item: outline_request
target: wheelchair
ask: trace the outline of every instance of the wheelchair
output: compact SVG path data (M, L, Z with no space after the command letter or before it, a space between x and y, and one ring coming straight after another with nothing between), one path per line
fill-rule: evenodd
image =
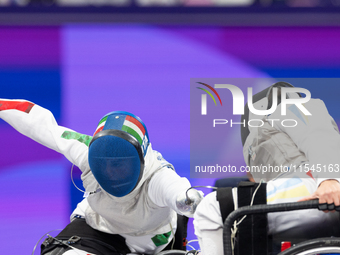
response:
M235 251L234 243L232 243L232 229L234 222L239 220L246 215L258 216L261 215L265 217L267 213L284 212L298 210L313 209L326 210L320 205L318 200L312 200L312 201L288 203L276 204L269 205L263 204L259 204L251 206L243 206L236 210L230 213L224 222L223 237L224 255L253 255L299 255L332 254L340 254L340 231L333 237L327 236L329 237L314 238L307 240L295 240L291 247L281 251L281 248L279 251L272 249L273 245L273 239L262 230L261 232L263 239L268 239L265 241L271 242L268 246L267 249L248 250L247 254L239 253L234 253ZM293 87L292 85L284 82L278 82L253 96L253 104L256 105L256 110L263 106L267 109L271 107L273 99L272 92L272 88ZM249 162L252 158L248 155L251 148L251 143L246 143L250 132L248 125L241 126L241 133L242 145L249 149L244 151L244 156L249 158ZM240 118L247 123L251 116L246 103L245 108L245 114ZM277 100L279 104L281 101L281 95L277 95ZM288 97L292 96L293 99L295 96L302 97L299 93L296 95L287 95ZM252 238L245 236L249 242L253 242ZM337 124L333 123L332 124L337 131L338 129ZM265 148L259 146L257 153ZM259 162L252 162L253 165L259 164ZM278 241L287 241L285 240L275 240ZM278 162L272 162L273 165ZM260 225L255 222L255 225ZM242 238L240 235L238 238Z
M281 212L309 209L324 210L323 205L319 204L318 200L301 202L286 203L267 205L263 205L243 206L229 214L224 223L223 232L224 255L236 255L233 253L232 234L231 228L232 229L234 222L246 216L255 215L264 215L268 213ZM322 237L295 243L291 247L274 254L277 255L313 255L326 254L331 255L340 254L340 237ZM156 255L195 255L199 253L195 251L167 250L159 253ZM273 251L264 253L262 248L262 251L254 250L244 255L274 255ZM245 240L247 243L249 240ZM251 243L254 240L250 240Z
M277 204L269 205L261 205L245 206L238 209L229 214L224 223L223 233L224 255L232 255L233 253L232 234L231 230L233 225L235 221L247 215L255 215L271 213L276 212L284 212L298 210L311 209L315 209L324 210L323 205L319 204L318 200L311 200L311 201L288 203ZM293 246L278 253L278 255L306 255L329 254L340 254L340 237L322 237L297 243ZM246 255L268 255L262 253L260 254L253 250L251 253Z

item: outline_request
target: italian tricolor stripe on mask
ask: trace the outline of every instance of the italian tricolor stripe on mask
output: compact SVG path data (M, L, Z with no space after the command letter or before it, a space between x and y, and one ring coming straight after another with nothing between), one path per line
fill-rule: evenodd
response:
M142 145L145 134L145 129L144 127L138 120L131 116L127 115L122 127L122 131L124 131L130 134L136 138L139 142Z
M121 128L121 130L126 132L130 134L136 138L141 145L143 144L143 140L146 132L144 126L135 118L131 116L127 115L126 116L126 117ZM98 133L103 130L107 120L108 116L106 116L100 121L95 132L93 136L94 136Z
M94 134L92 135L95 136L98 132L102 131L104 127L107 120L107 116L105 117L100 121L96 130Z

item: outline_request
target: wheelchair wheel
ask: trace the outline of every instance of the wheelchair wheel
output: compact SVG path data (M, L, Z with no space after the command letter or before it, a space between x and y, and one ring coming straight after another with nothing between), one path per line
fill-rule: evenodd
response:
M302 242L278 254L279 255L306 255L327 254L340 254L340 238L335 238L332 237L328 238L323 238L313 239L308 241Z

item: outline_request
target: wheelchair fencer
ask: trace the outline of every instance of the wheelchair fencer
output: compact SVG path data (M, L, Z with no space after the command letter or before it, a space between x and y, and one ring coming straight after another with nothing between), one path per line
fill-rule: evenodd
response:
M62 154L82 171L81 177L84 189L84 198L77 206L70 217L71 221L56 237L49 237L44 241L41 254L80 254L82 250L88 254L105 255L137 253L142 254L155 254L165 249L176 248L184 249L183 241L186 231L187 217L192 217L194 211L202 196L199 191L192 189L186 192L191 186L189 180L179 176L172 165L164 159L160 153L152 149L147 128L141 119L135 115L124 111L116 111L106 114L99 122L93 136L78 133L68 128L58 125L52 113L43 107L25 100L0 99L0 117L19 132L41 144ZM178 236L176 242L172 243L176 232Z
M303 105L313 114L307 117L294 106L287 108L287 114L284 118L296 120L297 126L291 129L279 125L283 117L278 111L266 116L260 116L263 123L262 127L241 126L241 131L245 161L253 177L256 182L244 182L239 184L238 188L233 187L221 188L205 196L197 208L194 219L195 233L198 238L202 255L222 254L227 255L241 255L245 254L262 255L266 254L275 255L281 251L281 241L289 241L293 247L281 254L325 254L321 249L314 253L309 253L308 249L319 247L328 249L329 244L333 244L332 251L339 251L340 240L336 238L326 239L340 236L340 230L339 211L326 213L322 211L332 211L340 209L339 159L340 147L340 138L338 128L322 101L317 99L312 99ZM281 88L293 86L282 81L253 96L254 107L258 109L269 109L276 95L279 104L281 100ZM243 120L260 119L251 113L246 105ZM288 93L286 98L300 98L298 93ZM284 169L279 171L256 171L261 165L263 169ZM321 172L316 166L325 166L326 171ZM320 237L323 239L313 240Z

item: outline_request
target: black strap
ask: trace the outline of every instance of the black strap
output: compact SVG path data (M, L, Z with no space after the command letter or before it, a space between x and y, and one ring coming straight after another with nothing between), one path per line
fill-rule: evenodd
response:
M125 242L125 238L119 235L115 234L110 234L99 231L92 228L88 225L84 219L74 219L71 223L66 226L55 238L59 240L66 241L74 239L74 237L80 237L77 241L71 244L75 248L96 254L109 255L117 255L130 253L130 250L127 246ZM44 254L52 250L56 247L63 244L56 242L51 243L47 238L41 247L41 254Z
M181 250L186 251L187 239L187 226L189 218L188 217L177 214L177 229L175 233L175 241L173 246L173 241L170 241L170 242L162 251L174 249L175 250Z
M216 194L217 201L219 202L221 212L223 223L225 220L228 216L234 209L234 203L232 193L232 189L231 187L228 187L224 188L218 188Z
M266 204L267 197L266 196L266 183L260 183L262 184L247 181L245 182L240 182L238 186L238 207L247 206L249 206L251 202L254 192L258 186L259 185L260 185L259 189L258 189L254 198L253 205L262 204Z
M267 225L267 214L258 214L256 215L248 215L242 222L239 226L238 233L236 249L236 254L241 255L247 254L248 255L260 255L267 254L268 248ZM254 198L253 205L266 204L266 184L264 183L260 184L251 182L241 182L238 187L238 207L249 206L251 202L254 192L259 184L260 186L256 193Z

